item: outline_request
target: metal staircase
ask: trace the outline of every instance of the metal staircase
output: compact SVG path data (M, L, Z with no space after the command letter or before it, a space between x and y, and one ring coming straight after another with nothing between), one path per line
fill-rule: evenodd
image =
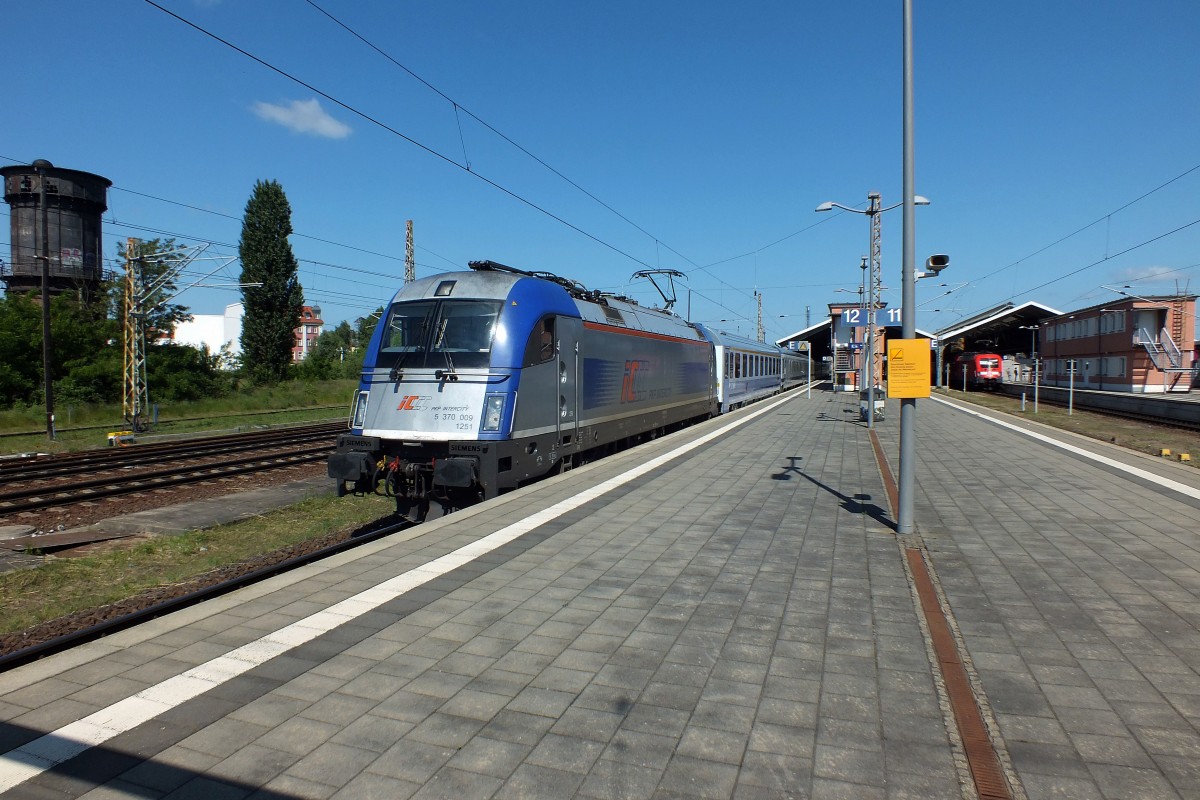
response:
M1158 339L1153 338L1146 329L1142 328L1138 333L1138 342L1143 346L1150 357L1156 369L1166 372L1191 372L1191 368L1182 366L1182 353L1167 330L1163 328Z
M839 372L848 372L854 369L851 351L847 347L839 346L836 352L835 369Z

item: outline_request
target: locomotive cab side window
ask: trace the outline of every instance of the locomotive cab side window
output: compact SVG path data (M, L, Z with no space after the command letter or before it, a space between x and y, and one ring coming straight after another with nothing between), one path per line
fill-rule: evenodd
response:
M532 366L552 360L555 354L555 318L547 315L536 323L527 343L524 356L523 365L527 367Z

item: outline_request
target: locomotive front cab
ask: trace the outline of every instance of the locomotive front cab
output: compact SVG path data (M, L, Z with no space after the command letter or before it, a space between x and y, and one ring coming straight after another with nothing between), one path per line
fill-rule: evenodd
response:
M501 299L452 296L456 280L440 281L430 297L408 299L398 296L380 322L367 353L363 378L351 409L350 432L339 436L336 453L329 459L328 474L337 481L339 494L381 491L396 498L399 512L423 518L433 500L443 507L458 508L477 501L481 495L481 434L500 431L506 408L508 374L490 369L493 346L504 338L500 321Z
M366 353L362 381L353 402L349 432L339 437L337 451L329 458L328 473L337 483L339 494L377 492L395 497L398 512L416 521L486 499L551 470L560 457L552 432L573 420L572 410L557 409L547 398L575 397L567 388L569 376L556 357L578 314L563 288L542 280L490 271L438 275L408 284L397 295L378 326ZM513 438L514 419L532 414L547 420L554 409L562 421L520 443Z

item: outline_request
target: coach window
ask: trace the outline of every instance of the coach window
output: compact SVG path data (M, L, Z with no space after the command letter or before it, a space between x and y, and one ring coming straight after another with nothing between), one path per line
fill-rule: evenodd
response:
M526 347L523 366L533 366L553 359L555 351L555 326L554 317L548 316L541 319L534 327Z

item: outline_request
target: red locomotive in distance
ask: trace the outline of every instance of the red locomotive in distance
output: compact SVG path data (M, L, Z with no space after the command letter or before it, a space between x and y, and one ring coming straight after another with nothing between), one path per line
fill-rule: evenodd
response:
M949 381L950 386L970 390L994 390L1002 384L1002 357L996 352L962 352L952 364Z

